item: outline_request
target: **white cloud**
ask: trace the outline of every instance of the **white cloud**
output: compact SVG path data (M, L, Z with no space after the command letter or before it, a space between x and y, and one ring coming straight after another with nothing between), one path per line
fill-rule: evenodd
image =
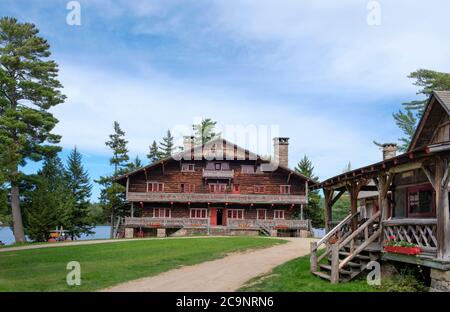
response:
M232 91L198 86L194 83L188 83L157 76L131 76L105 69L76 66L65 63L61 68L61 79L65 87L64 91L68 98L67 102L55 108L54 113L60 121L55 131L63 136L62 145L67 148L77 145L80 150L89 154L101 154L105 155L109 153L104 143L112 129L112 121L117 120L126 132L131 154L138 154L143 157L153 139L159 140L167 129L172 129L177 125L190 126L197 116L210 117L218 121L223 129L228 125L268 125L279 125L280 135L291 137L291 166L305 154L312 156L319 174L325 176L340 170L348 160L355 159L355 155L361 155L361 159L378 159L378 152L370 140L371 132L364 129L356 130L353 124L344 123L340 120L317 110L317 106L306 103L296 106L284 106L277 102L246 98Z

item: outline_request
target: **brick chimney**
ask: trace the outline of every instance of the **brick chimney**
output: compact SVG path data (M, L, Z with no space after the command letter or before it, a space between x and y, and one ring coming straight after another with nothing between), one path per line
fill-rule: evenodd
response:
M289 159L288 156L289 142L289 138L287 137L278 137L273 139L274 141L274 160L280 165L284 167L288 167L288 163Z
M183 139L183 151L186 151L192 149L194 146L194 136L184 136Z
M396 157L397 149L398 151L397 144L395 143L384 143L386 144L382 144L383 158L383 160L385 160Z

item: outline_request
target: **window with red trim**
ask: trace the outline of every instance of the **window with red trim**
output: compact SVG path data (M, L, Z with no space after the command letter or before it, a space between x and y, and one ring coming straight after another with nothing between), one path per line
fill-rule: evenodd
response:
M191 183L181 183L180 186L180 191L183 193L193 193L195 190L195 185Z
M169 208L154 208L153 213L154 218L171 218L171 209Z
M259 185L254 185L254 193L265 193L265 186Z
M164 190L164 183L154 182L148 182L147 185L147 192L163 192Z
M244 211L243 209L227 209L227 215L228 219L243 219Z
M232 193L237 194L241 193L240 192L240 185L238 184L233 184L232 187Z
M274 210L274 219L284 219L285 217L285 211L283 210Z
M435 212L435 197L432 185L428 184L419 186L411 187L407 189L408 216L417 216L428 217L434 216Z
M207 217L207 209L203 208L194 208L190 209L190 218L193 219L206 219Z
M209 184L209 191L212 193L225 193L226 191L227 184L213 183L215 184Z
M257 209L257 219L260 220L265 220L267 216L267 210L265 209Z
M290 192L291 186L289 185L281 185L280 188L280 194L290 194Z

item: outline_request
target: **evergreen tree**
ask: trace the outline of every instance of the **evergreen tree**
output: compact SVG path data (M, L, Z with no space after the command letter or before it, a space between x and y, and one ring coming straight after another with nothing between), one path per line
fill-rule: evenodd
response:
M161 158L163 158L170 157L172 154L174 150L174 138L171 134L170 130L168 130L166 135L162 140L164 141L160 142L160 148L159 146Z
M113 156L110 160L110 165L112 165L114 169L114 178L120 176L118 175L124 174L127 170L129 158L128 154L128 150L127 146L128 142L125 138L125 133L120 127L119 123L115 120L113 124L114 133L109 136L109 140L105 142L105 145L109 147L113 151Z
M324 213L323 209L321 205L321 198L320 194L318 190L308 191L308 204L305 208L304 211L306 218L311 219L311 222L314 227L324 227ZM318 181L320 179L314 175L314 167L310 159L305 155L299 162L296 167L295 171L305 176L314 181Z
M52 131L57 123L57 119L48 111L53 107L63 102L65 98L60 91L62 84L57 80L58 70L57 64L47 58L50 56L49 45L46 40L38 36L38 29L31 23L19 23L15 18L3 17L0 21L0 156L0 170L10 186L10 202L13 221L13 229L16 242L24 242L25 238L20 201L20 194L19 185L25 176L19 170L19 166L24 166L28 160L37 161L42 160L45 156L55 155L59 148L53 145L59 142L60 136L53 134Z
M154 140L152 144L149 148L149 154L147 154L147 157L150 161L150 163L153 163L161 159L162 157L157 144Z
M28 236L34 241L46 241L49 237L49 232L57 227L62 227L69 231L74 227L73 222L73 209L75 201L72 195L67 190L67 181L64 167L58 156L46 159L42 168L36 175L28 177L25 182L24 201L23 201L25 216L25 230Z
M200 123L199 124L195 124L192 126L194 131L195 143L196 144L204 144L220 136L220 133L217 133L215 129L217 122L209 118L205 118L207 119L202 119Z
M343 169L343 173L350 172L352 170L352 166L350 161Z
M94 233L91 231L93 224L88 215L89 201L91 194L92 187L89 176L82 163L82 156L75 147L68 156L66 172L67 178L68 188L74 200L74 204L71 221L73 226L70 230L70 234L72 238L76 237L80 237L81 234L89 234Z
M116 120L113 125L114 133L109 136L109 140L105 142L106 146L110 147L114 155L110 158L110 165L114 167L112 176L99 177L101 178L95 182L99 183L103 187L99 199L104 211L109 213L110 217L111 228L110 237L113 238L115 217L118 216L124 216L125 212L124 208L125 206L125 188L121 185L114 182L114 179L125 173L129 170L129 159L127 146L127 142L125 138L125 134L121 129L119 124Z
M428 98L434 90L450 90L450 73L446 73L423 69L420 69L412 73L407 77L415 80L414 85L421 87L417 94L424 95L426 98L422 100L416 100L402 104L403 108L392 115L397 125L402 131L405 136L399 139L401 143L399 149L404 152L407 150L414 134L418 122L422 116L427 102Z
M134 162L129 163L129 171L131 172L143 167L142 161L140 160L139 156L136 156L134 160L132 161Z

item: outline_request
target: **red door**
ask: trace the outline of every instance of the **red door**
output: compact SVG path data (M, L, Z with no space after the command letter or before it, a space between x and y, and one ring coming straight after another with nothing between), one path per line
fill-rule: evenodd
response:
M210 225L214 226L217 225L217 209L215 208L210 208Z

